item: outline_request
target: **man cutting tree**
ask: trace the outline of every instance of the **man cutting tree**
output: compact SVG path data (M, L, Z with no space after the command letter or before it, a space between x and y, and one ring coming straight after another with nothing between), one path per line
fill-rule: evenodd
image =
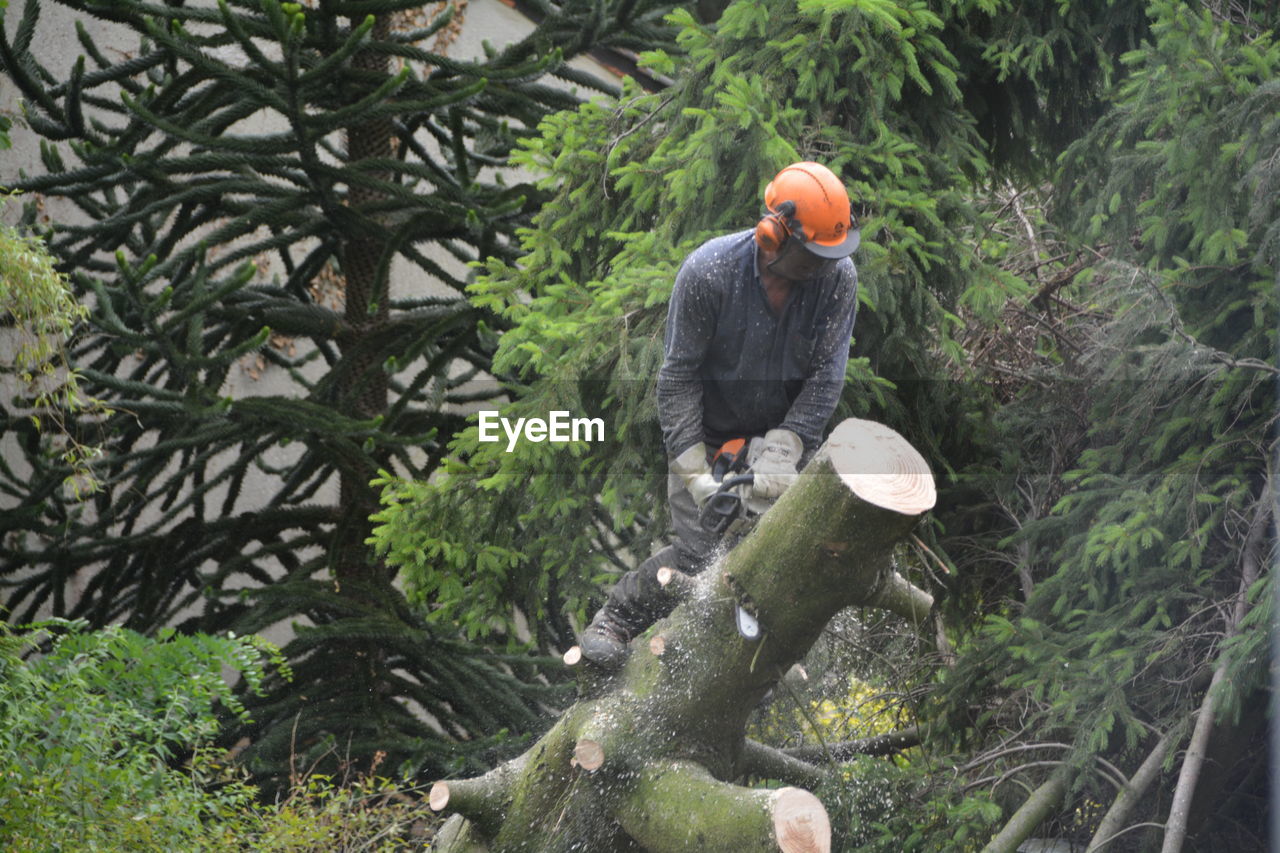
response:
M656 578L659 567L670 566L692 575L702 570L741 507L760 512L780 496L818 446L841 393L856 310L857 273L850 256L860 244L847 192L835 173L819 163L799 162L782 169L764 191L765 213L755 228L712 239L690 253L679 270L670 301L665 336L665 356L657 384L659 418L669 461L668 495L675 540L622 577L583 634L580 644L584 656L604 668L616 668L625 660L628 641L675 605Z

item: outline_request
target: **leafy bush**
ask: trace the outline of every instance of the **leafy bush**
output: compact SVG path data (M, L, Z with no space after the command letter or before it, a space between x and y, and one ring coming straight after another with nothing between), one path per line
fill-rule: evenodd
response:
M290 676L279 650L257 637L182 636L166 630L156 640L118 626L89 632L83 622L55 620L19 628L0 623L0 848L10 851L76 850L301 851L403 850L425 835L434 818L423 798L411 796L390 779L373 775L376 765L353 781L307 772L295 772L289 792L279 803L260 803L257 788L243 782L243 773L226 764L212 744L220 729L220 709L244 720L246 712L224 674L232 670L257 694L269 669Z
M221 670L228 666L256 689L268 667L284 666L276 649L255 637L180 636L166 631L157 640L117 627L89 633L83 623L58 620L17 628L0 624L0 824L0 847L14 851L56 849L200 849L206 822L250 806L255 790L234 780L206 790L217 769L207 748L218 730L217 705L244 714Z
M98 490L98 482L90 466L100 454L100 447L85 443L72 431L67 419L78 414L87 420L112 414L101 401L87 395L81 384L81 374L69 362L66 345L78 325L86 319L90 309L76 300L66 275L58 271L42 239L5 224L0 224L0 318L9 329L17 348L11 363L0 364L0 375L12 375L30 394L28 418L46 438L40 445L44 457L35 464L59 458L67 470L62 483L78 496ZM10 146L7 132L12 122L0 114L0 151ZM0 206L7 202L14 194L0 195Z
M423 849L429 830L439 822L421 792L406 790L390 779L368 774L349 784L329 775L315 774L296 781L288 796L276 805L259 807L217 825L217 843L210 842L211 849L329 853L336 850L352 853L395 851Z

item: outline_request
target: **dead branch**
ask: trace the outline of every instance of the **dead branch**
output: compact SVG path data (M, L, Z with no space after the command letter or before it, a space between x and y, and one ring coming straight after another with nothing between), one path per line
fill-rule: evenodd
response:
M1139 800L1158 776L1166 754L1172 742L1171 734L1164 734L1117 796L1103 818L1089 843L1086 853L1094 853L1101 850L1124 831L1122 827Z
M919 745L921 741L921 733L918 726L912 726L896 732L887 733L866 738L843 741L829 744L824 747L811 745L784 749L779 752L789 757L813 764L830 760L843 761L859 755L874 756L882 756L892 754Z
M982 853L1016 853L1018 848L1053 810L1057 808L1065 797L1074 773L1070 766L1062 764L1052 773L1047 781L1034 791L994 838L984 847Z
M748 739L745 743L742 758L742 771L745 775L759 779L774 779L790 784L812 789L828 780L828 773L782 750Z

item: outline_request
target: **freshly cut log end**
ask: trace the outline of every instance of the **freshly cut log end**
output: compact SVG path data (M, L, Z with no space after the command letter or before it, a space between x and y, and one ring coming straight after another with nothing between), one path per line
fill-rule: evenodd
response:
M828 439L827 450L832 467L852 492L863 500L876 506L906 515L918 515L932 508L936 502L936 491L933 476L924 458L898 433L885 425L866 420L848 419L837 426Z
M564 652L562 658L565 665L571 667L575 666L582 661L582 651L579 646L575 645Z
M774 794L771 807L775 838L781 851L785 853L831 853L831 829L827 812L818 798L808 791L793 787L781 788Z
M598 743L587 739L582 739L575 745L573 764L589 772L597 770L603 765L605 758L604 748Z
M447 807L450 797L450 791L447 783L441 781L434 783L430 791L428 802L431 809L436 812L442 811Z
M659 585L670 594L682 598L686 597L691 594L695 586L695 581L693 577L671 567L660 567L654 575Z

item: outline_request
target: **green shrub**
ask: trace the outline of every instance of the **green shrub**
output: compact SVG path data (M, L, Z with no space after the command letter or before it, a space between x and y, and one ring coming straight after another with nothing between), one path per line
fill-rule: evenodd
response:
M258 637L183 636L167 630L154 639L117 626L89 632L83 622L53 620L31 626L0 625L0 848L9 851L290 851L382 851L422 849L435 819L424 798L375 773L380 755L368 772L341 779L300 770L293 774L289 791L278 803L262 803L257 789L212 746L219 731L218 705L244 720L246 713L224 675L231 669L257 694L268 668L290 676L278 650Z
M327 775L315 774L295 781L288 796L278 804L260 807L251 812L242 812L235 821L224 821L217 828L219 839L211 835L211 849L239 849L285 853L388 853L399 851L430 849L426 840L441 820L430 810L424 792L405 789L392 780L368 774L348 784Z
M18 404L28 409L28 417L44 439L45 461L56 459L67 465L63 485L77 497L97 491L99 484L91 465L102 455L99 446L85 441L70 422L77 413L90 421L113 413L102 401L88 395L81 385L82 375L70 362L67 346L77 327L89 316L89 307L77 301L66 275L60 272L41 238L0 222L0 320L17 346L11 362L0 362L0 375L12 375L27 398ZM13 121L0 114L0 151L12 145L7 134ZM0 209L16 195L0 189Z
M42 850L200 849L206 821L223 818L251 805L254 789L229 779L212 787L217 771L208 748L218 729L216 705L244 714L222 672L224 666L237 671L252 688L260 683L266 667L283 665L276 649L255 637L180 636L168 631L155 640L117 626L90 633L81 622L58 621L14 628L0 623L0 848L13 851Z

